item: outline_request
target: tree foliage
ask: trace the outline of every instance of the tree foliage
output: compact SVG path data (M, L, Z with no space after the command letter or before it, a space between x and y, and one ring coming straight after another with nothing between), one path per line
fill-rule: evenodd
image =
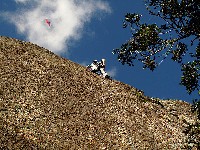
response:
M192 111L193 113L197 112L198 118L198 119L195 123L191 124L188 124L188 127L185 129L184 134L185 132L188 136L188 149L193 149L195 147L198 149L200 149L200 100L199 102L196 98L194 101L193 99Z
M200 75L200 41L199 43L200 35L200 1L198 0L145 0L146 6L147 9L152 16L156 16L161 19L162 23L156 24L152 24L142 23L142 15L134 13L127 13L123 24L123 28L127 28L130 27L132 36L128 41L121 45L121 47L113 50L113 53L117 55L119 61L123 64L127 64L134 67L134 61L138 61L142 62L144 68L148 68L153 71L157 67L162 63L165 58L170 57L174 61L180 64L182 69L181 85L185 86L188 93L190 94L194 91L200 91L199 79Z

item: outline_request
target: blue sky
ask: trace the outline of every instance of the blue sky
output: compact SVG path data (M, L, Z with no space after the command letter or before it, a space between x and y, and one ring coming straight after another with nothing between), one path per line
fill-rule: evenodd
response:
M95 59L105 58L107 62L106 70L114 79L125 83L144 91L145 95L152 97L157 97L163 99L177 99L189 102L195 97L194 95L190 96L186 93L185 87L179 85L181 73L179 65L168 58L153 72L142 69L141 63L136 63L134 67L129 67L118 62L117 55L112 55L112 50L119 47L131 37L130 30L122 28L124 15L129 12L134 12L142 14L142 21L149 23L159 23L159 20L149 15L142 0L128 0L124 1L120 0L73 0L69 1L63 0L50 1L42 0L38 2L37 0L1 0L0 11L0 35L7 36L35 43L41 46L45 47L59 55L82 65L88 65ZM44 20L48 18L51 22L51 26L46 25Z

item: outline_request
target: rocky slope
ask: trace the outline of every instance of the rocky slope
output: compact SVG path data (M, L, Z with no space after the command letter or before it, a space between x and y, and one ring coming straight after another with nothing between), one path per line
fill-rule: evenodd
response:
M195 121L196 117L190 110L190 104L179 100L162 100L150 98L146 96L140 91L128 85L118 81L105 79L90 72L87 72L85 67L60 57L45 49L34 44L1 36L0 39L0 149L98 149L146 149L150 150L171 149L187 149L187 135L184 133L186 125Z

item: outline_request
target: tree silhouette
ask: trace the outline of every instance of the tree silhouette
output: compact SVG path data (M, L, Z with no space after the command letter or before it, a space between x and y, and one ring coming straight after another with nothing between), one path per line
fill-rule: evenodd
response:
M198 0L157 0L145 0L147 8L150 14L158 17L164 20L165 24L151 24L141 23L141 15L134 13L127 13L123 24L123 28L131 27L132 37L119 48L113 50L113 53L118 55L118 60L123 64L127 64L134 67L134 61L137 60L143 63L143 68L148 68L153 71L167 56L171 56L171 60L178 62L181 66L183 74L181 78L181 85L185 86L188 93L190 94L194 91L200 92L199 78L200 74L200 41L199 43L200 35L200 1ZM188 40L190 42L188 45Z

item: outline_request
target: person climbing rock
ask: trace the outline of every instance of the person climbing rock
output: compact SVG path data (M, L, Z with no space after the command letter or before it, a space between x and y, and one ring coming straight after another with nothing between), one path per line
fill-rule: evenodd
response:
M97 60L93 60L93 62L89 65L87 66L88 70L90 70L92 72L99 74L99 75L104 77L105 78L110 78L105 70L106 63L106 59L101 59L101 60L99 63Z

